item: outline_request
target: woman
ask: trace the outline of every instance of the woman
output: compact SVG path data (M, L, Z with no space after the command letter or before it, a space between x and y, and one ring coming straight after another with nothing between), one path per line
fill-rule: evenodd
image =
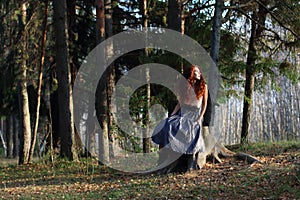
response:
M206 83L204 78L198 66L191 66L187 73L185 76L186 79L184 84L181 82L179 93L180 98L179 102L176 106L170 117L162 121L156 128L152 137L153 142L159 144L160 148L164 147L172 151L182 154L194 155L199 152L204 152L205 148L204 141L202 136L201 125L202 121L206 108L207 104L208 92Z

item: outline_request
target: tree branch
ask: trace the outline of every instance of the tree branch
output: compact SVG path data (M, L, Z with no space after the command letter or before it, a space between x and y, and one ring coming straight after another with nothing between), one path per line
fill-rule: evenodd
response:
M278 22L280 26L288 30L289 31L298 39L300 38L299 36L300 35L296 33L291 29L284 25L284 23L273 14L260 0L255 0L258 4L262 6L271 16L274 20Z
M253 22L259 25L265 29L267 31L273 32L272 33L276 36L274 37L280 40L283 41L280 37L278 33L273 30L268 28L264 25L260 23L258 23L260 22L254 19L245 12L242 10L236 8L235 10L241 13L247 18L251 20Z
M186 12L184 17L188 17L189 16L195 12L199 11L200 10L209 8L215 5L213 4L207 4L209 5L205 5L198 7L196 7L192 9L187 12Z
M4 20L2 19L4 18L12 11L14 10L12 9L2 15L0 16L0 20Z
M229 9L228 11L222 20L222 24L223 23L227 22L230 18L232 13L232 9Z
M224 5L224 9L237 9L246 7L254 5L252 4L255 3L255 0L250 0L250 1L244 4L239 5L225 6Z

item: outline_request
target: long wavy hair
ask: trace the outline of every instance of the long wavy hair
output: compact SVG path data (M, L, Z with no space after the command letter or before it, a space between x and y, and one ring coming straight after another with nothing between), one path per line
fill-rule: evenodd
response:
M194 65L190 66L184 76L188 80L188 84L187 88L190 89L192 86L194 89L195 93L198 100L203 96L205 92L205 88L206 82L204 77L203 74L198 66ZM201 74L200 76L200 80L194 78L195 69L198 68ZM187 89L186 92L188 91Z

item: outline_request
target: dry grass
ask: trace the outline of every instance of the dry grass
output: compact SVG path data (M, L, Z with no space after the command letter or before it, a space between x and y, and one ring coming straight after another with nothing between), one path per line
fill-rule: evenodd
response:
M59 199L63 198L68 199L174 199L236 199L240 198L245 199L300 199L300 142L293 142L291 143L261 144L249 145L241 147L235 151L241 150L259 157L264 162L261 164L254 164L250 165L244 162L233 159L223 159L223 163L219 164L207 163L205 167L201 170L184 174L176 174L160 175L156 174L148 175L142 175L126 174L112 170L104 166L99 166L96 162L89 160L84 160L79 163L73 163L65 161L57 161L54 165L41 161L35 164L23 166L11 165L10 161L3 162L6 166L0 168L0 198L7 199L14 199L18 198L27 199Z

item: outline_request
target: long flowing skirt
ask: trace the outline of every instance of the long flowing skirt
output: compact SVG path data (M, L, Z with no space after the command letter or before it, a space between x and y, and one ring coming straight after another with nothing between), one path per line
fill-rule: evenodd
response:
M180 110L177 114L165 119L158 124L155 129L152 136L152 141L157 144L164 147L171 149L173 151L184 154L192 154L200 152L204 152L205 148L204 142L201 129L201 125L197 121L200 114L200 108L194 106L190 106L185 104L182 105Z

